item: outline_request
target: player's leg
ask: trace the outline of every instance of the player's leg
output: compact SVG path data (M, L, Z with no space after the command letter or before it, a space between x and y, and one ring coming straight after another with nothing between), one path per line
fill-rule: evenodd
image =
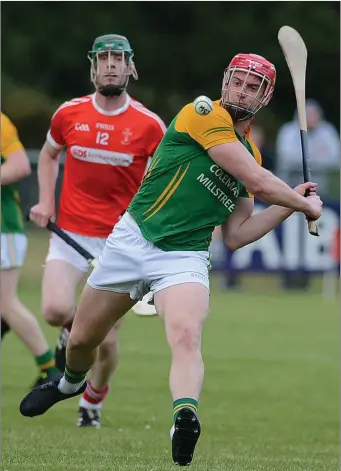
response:
M98 354L98 347L104 340L116 322L131 308L134 303L128 294L95 289L87 284L84 288L73 323L67 347L67 357L64 375L61 380L51 382L48 387L36 389L26 396L20 405L20 410L23 415L32 417L44 413L57 402L81 394L86 389L86 377Z
M87 387L80 400L77 427L91 427L100 428L101 412L104 400L109 390L109 382L116 369L118 362L118 330L122 321L118 321L100 345L98 349L98 354L95 362L91 369L90 378L87 383Z
M118 330L121 322L118 322L106 337L99 347L98 351L98 355L89 375L89 379L87 387L82 396L79 403L77 427L93 427L100 428L101 412L103 402L109 390L109 385L110 379L114 373L118 362ZM77 236L80 244L90 252L96 259L101 253L104 248L106 242L106 238L89 237Z
M74 316L76 301L76 289L89 267L87 261L57 236L53 235L50 242L50 247L45 270L43 285L43 314L51 324L62 326L55 353L57 367L63 372L65 368L66 347ZM77 426L93 426L98 428L100 424L100 412L95 413L94 409L99 411L103 401L108 391L109 378L114 372L118 359L116 342L117 338L116 328L114 333L105 340L105 345L100 346L100 352L94 366L95 372L91 371L91 378L87 390L80 402ZM94 237L83 236L69 232L69 235L94 256L99 256L105 244L106 239ZM95 404L90 406L89 395ZM57 282L58 288L54 288Z
M96 359L98 351L98 346L102 343L118 320L135 304L130 294L135 286L139 283L140 263L143 254L142 250L138 250L138 240L135 235L126 230L123 224L119 223L107 240L106 244L99 258L99 263L92 272L83 291L73 324L67 348L67 361L64 376L60 381L52 382L47 388L37 388L24 398L20 407L21 413L26 416L33 416L42 414L55 403L82 393L85 389L85 377Z
M84 288L82 295L73 324L67 349L67 358L66 373L69 369L73 372L88 372L98 356L99 347L105 340L115 324L128 312L135 303L130 297L128 293L124 293L99 289L95 289L88 284ZM68 389L75 389L72 386Z
M206 251L171 251L167 252L154 248L149 257L150 272L148 278L153 280L150 287L158 314L164 321L167 339L171 350L172 356L170 375L170 386L173 403L174 426L172 428L172 449L173 461L181 465L191 464L195 447L200 434L200 424L196 412L203 381L204 369L201 351L201 338L202 328L208 312L209 304L209 284L210 254Z
M172 452L174 462L183 465L189 464L192 460L194 449L200 434L200 424L196 413L204 375L204 366L201 351L201 343L202 327L207 315L209 304L209 291L205 285L198 283L184 283L168 287L156 293L154 297L157 311L164 321L167 339L171 350L172 356L170 375L170 388L173 400L174 427L172 431Z
M60 332L55 351L56 367L63 372L65 367L65 363L66 347L76 308L77 288L84 277L88 270L88 264L76 251L56 235L52 234L50 241L49 250L47 255L42 284L42 312L45 319L50 325L60 327Z
M172 354L172 358L170 374L170 388L174 401L183 398L192 398L198 401L202 385L204 371L201 352L201 336L203 324L207 315L209 303L209 292L207 288L201 284L197 283L185 283L172 286L162 290L155 294L155 301L160 317L164 320L166 335Z
M20 268L23 264L26 253L27 241L26 236L21 234L2 234L1 239L1 259L0 282L0 310L4 320L31 352L40 371L39 376L34 385L42 384L48 380L57 376L57 372L53 355L44 336L36 318L23 303L19 300L17 291L20 273Z

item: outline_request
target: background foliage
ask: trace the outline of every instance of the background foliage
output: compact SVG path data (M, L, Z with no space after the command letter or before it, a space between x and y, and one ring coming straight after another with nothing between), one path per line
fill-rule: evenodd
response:
M51 115L59 104L69 98L89 93L93 90L89 78L89 64L86 57L95 36L113 32L127 35L135 51L135 57L140 79L136 84L131 84L130 93L160 115L168 123L184 104L203 93L215 99L219 96L223 71L233 55L239 52L253 52L263 55L276 64L278 75L275 96L269 108L263 111L258 119L265 125L271 142L281 124L292 117L295 107L295 101L290 76L277 40L277 32L281 26L287 24L297 29L305 40L308 50L307 95L320 101L328 119L339 127L340 77L340 27L340 2L237 2L3 2L2 7L2 108L17 124L26 147L40 147L44 139Z

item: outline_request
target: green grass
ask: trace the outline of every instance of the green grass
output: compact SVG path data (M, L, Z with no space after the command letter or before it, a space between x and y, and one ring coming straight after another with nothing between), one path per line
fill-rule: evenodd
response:
M338 302L323 303L319 293L289 295L277 292L225 293L213 288L211 313L204 330L204 356L206 367L205 383L199 406L202 430L192 467L193 471L335 471L339 469L339 325ZM172 415L168 383L170 357L161 322L156 318L140 318L129 313L123 325L121 339L121 361L103 412L103 426L101 430L80 430L75 427L77 416L77 398L60 404L43 416L33 419L24 418L19 413L18 406L36 372L33 360L12 333L7 336L2 347L2 471L165 471L178 469L171 462L169 431ZM47 239L36 236L31 242L29 255L22 278L21 297L34 312L39 313L41 268ZM53 346L58 332L42 322L48 338Z

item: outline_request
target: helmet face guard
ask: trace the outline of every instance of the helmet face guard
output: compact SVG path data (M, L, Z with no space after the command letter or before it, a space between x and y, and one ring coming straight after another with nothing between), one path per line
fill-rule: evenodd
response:
M227 109L234 121L241 121L252 118L260 109L268 104L273 94L276 78L276 71L274 65L262 57L254 54L239 54L233 58L225 71L222 84L222 96L221 103L223 107ZM250 75L260 78L256 85L252 85L253 89L252 94L248 92L248 79ZM243 80L236 76L236 72L243 72ZM248 105L242 104L243 98L247 98L249 102ZM239 101L232 100L232 95L239 96ZM234 82L238 82L238 90L234 86Z
M92 49L88 53L88 58L90 62L90 78L96 89L98 91L105 96L118 96L125 90L128 84L130 75L137 81L138 76L133 59L134 54L128 41L124 36L111 34L98 37L95 40ZM98 83L105 77L112 77L116 84L111 83L104 85ZM101 61L105 58L105 67L101 66Z

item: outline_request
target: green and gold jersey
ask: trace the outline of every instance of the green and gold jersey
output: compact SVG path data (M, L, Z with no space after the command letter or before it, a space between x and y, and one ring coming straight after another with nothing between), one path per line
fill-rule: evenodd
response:
M252 197L241 183L216 164L209 156L208 149L220 144L241 141L257 161L261 165L261 154L247 133L244 140L234 129L232 119L228 112L220 106L219 101L215 101L213 111L206 115L196 114L193 103L186 105L171 123L154 155L152 163L139 190L129 206L128 211L137 223L144 237L160 249L167 251L182 250L207 250L210 244L213 230L217 226L225 222L234 210L238 197Z
M24 233L24 227L19 197L16 184L7 185L1 186L1 233ZM23 150L23 146L19 139L16 128L6 115L1 112L1 165L5 162L7 158L19 150Z

